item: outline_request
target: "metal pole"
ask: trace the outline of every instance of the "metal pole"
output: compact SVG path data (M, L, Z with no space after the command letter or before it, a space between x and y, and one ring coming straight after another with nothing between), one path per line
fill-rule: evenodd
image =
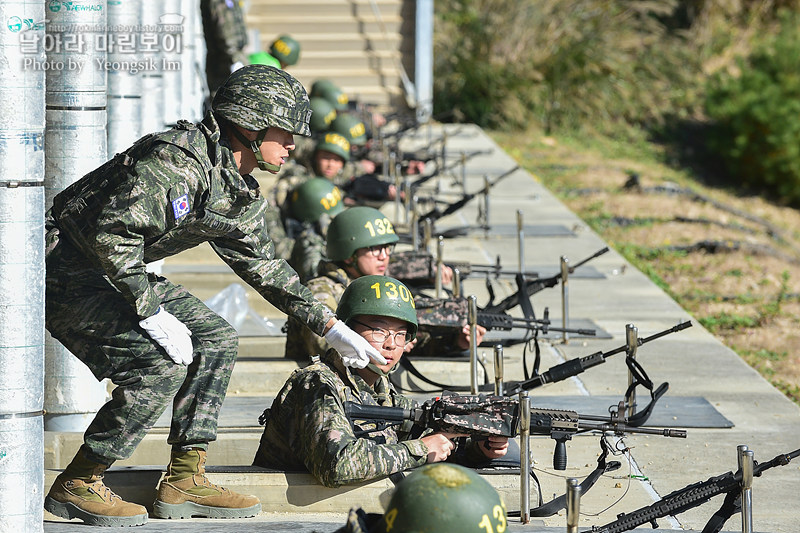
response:
M141 132L145 134L163 130L165 125L163 114L164 108L164 88L163 75L160 68L149 70L142 70L141 75L142 92L141 107ZM146 39L150 42L159 38L158 32L151 30L158 26L160 15L164 12L160 2L142 1L141 12L141 24L150 31L141 31L136 37L141 40ZM150 60L160 65L162 55L156 50L144 53L141 59L145 61Z
M566 500L567 522L567 533L578 533L579 518L580 506L581 488L576 478L568 478L566 481Z
M457 268L453 268L453 276L452 289L453 297L461 297L461 287L460 270Z
M754 460L754 452L745 445L741 445L737 447L737 455L739 466L742 472L741 491L741 505L742 533L753 533L752 500L752 491Z
M496 344L494 347L494 369L495 385L494 390L496 396L504 396L504 371L503 348L503 344Z
M107 159L125 150L142 135L141 116L142 80L139 72L128 70L119 70L109 69L108 74L107 150ZM139 24L141 9L141 0L130 0L125 2L111 3L108 7L108 24L110 28L134 27ZM112 64L130 59L131 53L118 46L109 47L108 59ZM121 32L109 32L107 38L113 42L129 34Z
M479 212L479 217L478 224L483 226L487 231L489 227L489 223L490 203L489 198L490 184L488 175L484 175L483 208L482 214Z
M435 294L436 298L442 298L442 277L444 264L443 259L444 237L440 235L437 242L436 266L435 279Z
M470 341L469 345L470 357L470 390L473 395L478 394L478 372L477 333L477 299L475 295L468 296L468 321L470 329Z
M530 475L531 467L530 444L530 401L527 390L519 392L520 414L520 431L519 435L520 441L520 517L522 525L530 523Z
M411 200L412 198L410 188L410 180L409 176L403 176L403 189L405 192L404 210L404 214L403 223L408 224L411 217ZM396 166L396 173L399 177L402 175L401 168L401 163L397 161ZM400 195L400 189L398 186L396 193L399 198Z
M419 216L415 208L412 211L411 227L412 239L412 247L414 251L419 251L420 247L420 231ZM416 204L416 195L413 200L414 204Z
M467 181L466 162L467 158L466 156L466 152L462 150L460 155L461 171L461 178L462 190L465 195L467 192Z
M415 75L416 105L416 119L419 124L428 123L431 117L433 108L433 51L434 17L434 0L417 0L416 6L415 59L414 71Z
M183 18L180 13L181 5L181 0L161 0L161 13L159 20L159 40L162 53L160 68L161 67L164 94L163 99L163 118L166 125L173 126L181 119L183 95L182 91L181 62L182 32L183 28L182 24Z
M67 43L76 39L83 41L83 47L77 50L54 46L47 53L47 61L65 64L64 69L48 70L46 74L46 124L44 150L45 156L45 205L50 208L55 195L107 160L107 70L96 66L106 63L107 55L102 42L107 24L107 6L105 0L93 2L102 8L97 10L48 10L47 38L55 42ZM47 334L45 352L45 431L84 431L107 398L105 384L97 381L88 368L57 341ZM90 28L76 35L71 28ZM79 64L83 67L68 67Z
M421 246L424 251L429 251L429 243L432 237L432 223L429 217L423 220L423 241Z
M6 25L0 35L0 143L0 465L0 530L12 532L43 532L42 492L44 476L44 434L43 427L45 326L44 321L44 228L45 194L44 182L45 70L32 67L46 62L43 44L45 36L46 3L10 0L0 3L0 18ZM36 21L35 25L27 26L26 21Z
M562 328L568 328L569 320L569 290L568 286L569 272L569 259L565 256L561 256L560 261L562 304ZM565 344L569 341L568 333L565 330L562 334L562 339Z
M626 324L626 341L627 345L626 352L628 357L635 359L638 346L638 328L632 324ZM630 387L636 379L629 368L628 377L628 385L631 390L625 400L627 407L627 416L632 416L636 411L636 392L635 387Z
M525 270L524 245L524 230L523 215L521 210L516 210L517 226L518 248L518 272L523 273Z

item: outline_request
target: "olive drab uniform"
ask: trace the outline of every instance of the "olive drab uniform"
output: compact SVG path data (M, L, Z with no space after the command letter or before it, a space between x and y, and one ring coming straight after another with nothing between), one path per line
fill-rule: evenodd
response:
M205 40L207 49L206 64L206 72L208 87L212 97L217 89L231 73L231 67L238 62L246 65L247 59L244 50L248 41L241 0L200 0L200 6Z
M320 335L333 313L315 300L284 261L273 259L273 246L264 225L265 201L251 175L240 176L232 152L223 139L213 113L209 113L197 126L183 121L167 132L145 136L128 149L58 194L46 219L46 325L51 334L87 365L98 379L109 378L117 385L111 401L103 406L86 432L84 446L101 461L127 458L170 403L174 406L168 442L174 445L203 444L216 439L217 419L236 356L238 342L235 330L185 289L145 270L145 265L208 241L216 253L245 281L281 310L297 317ZM189 327L194 345L194 361L188 366L173 363L158 344L142 331L139 321L156 313L160 306Z
M329 350L321 360L293 373L263 416L265 427L253 464L267 468L291 470L306 469L325 486L333 487L384 477L393 473L425 464L428 450L421 440L409 438L410 425L406 424L397 431L392 427L377 432L372 424L372 431L360 438L355 436L353 427L343 410L342 402L349 401L361 404L411 408L414 402L398 393L386 378L379 379L373 389L358 374L343 366L340 356L335 350ZM366 425L355 429L371 429Z

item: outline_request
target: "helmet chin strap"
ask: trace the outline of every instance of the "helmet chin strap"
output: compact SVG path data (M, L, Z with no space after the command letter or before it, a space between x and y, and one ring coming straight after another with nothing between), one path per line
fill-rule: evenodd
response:
M234 136L244 145L250 147L254 154L259 168L264 171L268 171L272 173L280 172L281 166L272 164L265 161L260 148L268 129L259 130L256 139L252 140L247 139L239 130L237 127L233 126L232 129Z

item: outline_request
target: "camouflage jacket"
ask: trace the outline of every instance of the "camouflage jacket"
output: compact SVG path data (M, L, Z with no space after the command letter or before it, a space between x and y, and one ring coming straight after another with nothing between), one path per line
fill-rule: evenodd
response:
M283 470L307 470L325 486L332 487L372 480L424 464L427 460L428 448L421 440L409 438L411 423L405 423L397 430L393 427L378 430L373 423L355 423L356 430L367 432L362 436L356 437L353 426L344 411L343 402L348 401L363 404L410 408L416 403L398 393L385 377L380 378L372 388L357 374L344 366L337 352L329 350L321 360L294 372L264 415L266 422L259 448L254 459L254 465Z
M241 6L241 0L201 0L200 4L205 42L207 48L206 71L209 88L212 94L231 73L231 67L235 62L247 63L246 55L244 49L248 41L243 12Z
M297 318L319 335L333 314L328 307L316 301L285 261L274 259L273 246L264 222L267 205L251 175L239 175L233 153L225 144L213 114L209 113L198 125L182 121L172 130L143 137L130 148L82 178L57 195L47 217L48 230L57 228L59 237L66 236L94 268L101 270L142 318L152 315L161 303L149 284L144 264L171 256L205 242L246 282L282 311Z
M360 508L351 508L349 512L346 524L333 533L369 533L380 521L383 515L375 513L366 513Z
M347 286L352 281L347 272L334 263L330 262L319 263L318 271L319 275L309 280L306 284L309 289L316 299L333 311L338 307L338 303ZM313 334L302 322L289 317L286 324L287 334L285 349L285 357L300 360L304 360L311 356L324 354L330 347L324 339Z
M307 223L302 225L302 229L295 239L291 254L288 262L300 276L301 282L305 283L310 279L316 277L317 275L320 262L325 260L326 246L326 241L325 232L318 223L312 224Z

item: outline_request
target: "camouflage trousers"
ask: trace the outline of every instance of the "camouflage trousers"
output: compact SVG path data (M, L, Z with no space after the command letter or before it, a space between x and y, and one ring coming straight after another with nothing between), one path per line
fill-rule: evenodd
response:
M94 269L63 238L47 257L46 286L46 326L51 335L88 366L98 380L108 378L116 385L111 398L99 411L85 433L83 449L89 458L109 464L115 460L128 458L171 402L173 411L168 441L174 447L193 445L201 447L216 439L218 414L225 396L238 349L238 339L235 329L182 287L156 275L150 274L151 286L161 299L164 308L184 323L192 333L194 360L188 367L174 363L161 346L151 339L138 324L139 318L132 307L101 272Z

